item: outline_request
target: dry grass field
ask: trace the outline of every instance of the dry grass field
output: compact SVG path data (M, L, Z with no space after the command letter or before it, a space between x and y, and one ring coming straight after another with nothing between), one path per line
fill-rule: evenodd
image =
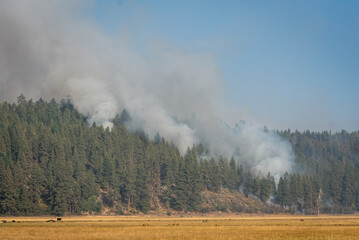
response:
M257 216L223 215L225 216L189 217L180 217L128 216L124 217L120 216L113 217L109 216L63 217L62 222L46 222L46 220L57 218L45 217L36 217L0 218L0 220L6 220L6 223L0 223L0 239L24 239L29 240L34 239L38 240L47 239L61 240L76 239L78 240L83 239L359 239L359 216L290 216L272 215Z

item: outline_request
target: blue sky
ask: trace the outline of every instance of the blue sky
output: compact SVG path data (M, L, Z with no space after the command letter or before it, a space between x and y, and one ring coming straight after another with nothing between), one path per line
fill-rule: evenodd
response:
M190 0L152 1L97 0L89 10L88 14L105 33L112 37L126 32L131 35L135 45L141 52L141 47L159 39L164 43L186 51L209 54L213 56L220 69L227 88L227 100L233 105L244 111L249 112L255 119L271 128L309 130L319 131L326 130L339 131L343 129L350 131L359 130L359 13L359 1L303 0L244 1L238 0L230 1Z

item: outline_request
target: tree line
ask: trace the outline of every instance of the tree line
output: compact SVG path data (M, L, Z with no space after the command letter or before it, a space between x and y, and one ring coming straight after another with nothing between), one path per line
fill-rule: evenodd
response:
M290 141L296 156L295 171L301 175L288 175L281 179L284 187L284 197L281 203L288 206L295 207L305 200L304 206L306 207L308 213L312 213L320 211L328 213L353 213L359 210L359 131L349 133L344 130L333 134L327 131L321 133L308 131L302 132L286 130L287 131L278 131L278 134ZM304 199L294 197L293 189L299 192L304 192ZM299 178L302 178L302 187L294 188L296 182L300 181Z

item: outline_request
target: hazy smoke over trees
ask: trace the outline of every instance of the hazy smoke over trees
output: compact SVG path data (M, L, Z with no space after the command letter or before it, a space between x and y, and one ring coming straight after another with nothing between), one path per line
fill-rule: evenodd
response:
M152 138L158 133L167 140L178 145L182 152L195 143L202 143L216 156L222 155L228 157L234 156L238 161L258 172L265 173L269 171L276 176L291 168L293 157L290 145L273 133L260 130L256 127L243 124L233 127L228 127L225 122L232 122L237 116L231 114L231 107L224 103L224 84L215 61L208 55L172 50L166 51L159 47L147 50L147 54L141 54L131 47L131 37L125 35L110 37L105 34L90 20L80 13L87 3L83 1L52 1L45 0L29 1L10 1L0 1L0 92L1 100L14 101L21 93L36 99L40 97L61 99L70 96L78 110L89 117L89 123L95 122L111 128L111 120L126 107L132 119L126 126L131 130L142 129Z

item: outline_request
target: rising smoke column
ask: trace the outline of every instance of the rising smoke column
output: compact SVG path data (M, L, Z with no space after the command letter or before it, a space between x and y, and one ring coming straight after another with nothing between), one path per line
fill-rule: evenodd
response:
M291 169L293 155L289 144L272 132L262 131L257 127L246 124L229 127L224 122L232 122L236 116L232 115L230 109L225 100L224 82L214 59L209 55L182 51L175 48L168 50L159 47L148 49L149 54L144 55L131 47L131 36L125 35L109 37L105 34L92 22L81 14L81 9L88 7L87 1L34 0L0 1L0 92L1 100L13 101L23 92L27 97L60 99L69 96L79 111L88 117L89 124L95 123L112 128L111 119L125 107L131 115L131 121L126 124L131 131L143 130L152 138L158 133L167 140L176 144L183 154L187 147L202 142L214 156L234 157L241 163L259 174L265 174L269 171L276 177Z

